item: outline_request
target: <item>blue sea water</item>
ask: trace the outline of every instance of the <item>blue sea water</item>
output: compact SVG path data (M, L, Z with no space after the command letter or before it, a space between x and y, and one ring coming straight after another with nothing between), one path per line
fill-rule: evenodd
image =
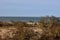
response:
M0 21L35 21L36 22L40 20L40 17L0 17Z

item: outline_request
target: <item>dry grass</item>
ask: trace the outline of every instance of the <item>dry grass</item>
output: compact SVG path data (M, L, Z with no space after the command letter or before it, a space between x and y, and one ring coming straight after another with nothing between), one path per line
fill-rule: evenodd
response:
M31 24L27 24L27 22L20 22L20 21L8 23L6 22L7 23L3 22L0 22L0 30L4 31L4 32L0 34L0 35L6 32L8 28L14 28L18 29L18 31L14 37L12 38L8 38L8 37L5 39L3 40L60 40L60 20L58 18L54 17L50 17L49 20L45 17L45 19L40 20L40 23L39 21L37 25L37 23ZM41 31L42 28L43 31ZM41 35L39 34L42 33ZM2 40L1 37L0 39Z

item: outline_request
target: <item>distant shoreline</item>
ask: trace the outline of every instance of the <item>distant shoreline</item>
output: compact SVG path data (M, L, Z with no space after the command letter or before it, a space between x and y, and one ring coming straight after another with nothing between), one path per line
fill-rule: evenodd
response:
M36 22L40 20L40 17L0 17L0 21L31 21Z

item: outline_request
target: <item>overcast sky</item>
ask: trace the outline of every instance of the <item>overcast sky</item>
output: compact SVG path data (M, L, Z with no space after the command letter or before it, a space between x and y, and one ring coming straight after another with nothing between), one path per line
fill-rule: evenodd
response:
M32 17L36 16L35 17L43 16L47 16L47 15L51 16L51 15L60 17L60 0L0 0L0 16L34 16Z

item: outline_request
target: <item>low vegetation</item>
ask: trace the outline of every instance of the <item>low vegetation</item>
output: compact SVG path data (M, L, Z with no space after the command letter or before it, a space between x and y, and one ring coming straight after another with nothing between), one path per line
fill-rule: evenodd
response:
M12 28L12 27L17 29L18 31L14 34L17 34L12 38L7 37L4 39L1 38L1 34L0 35L0 40L60 40L60 18L58 17L50 16L52 17L47 16L45 17L41 17L40 21L36 22L32 22L32 21L29 23L35 23L33 24L28 24L27 22L19 21L14 21L6 22L0 21L0 28L1 29L5 28L4 29ZM0 30L0 32L1 33L3 31Z

